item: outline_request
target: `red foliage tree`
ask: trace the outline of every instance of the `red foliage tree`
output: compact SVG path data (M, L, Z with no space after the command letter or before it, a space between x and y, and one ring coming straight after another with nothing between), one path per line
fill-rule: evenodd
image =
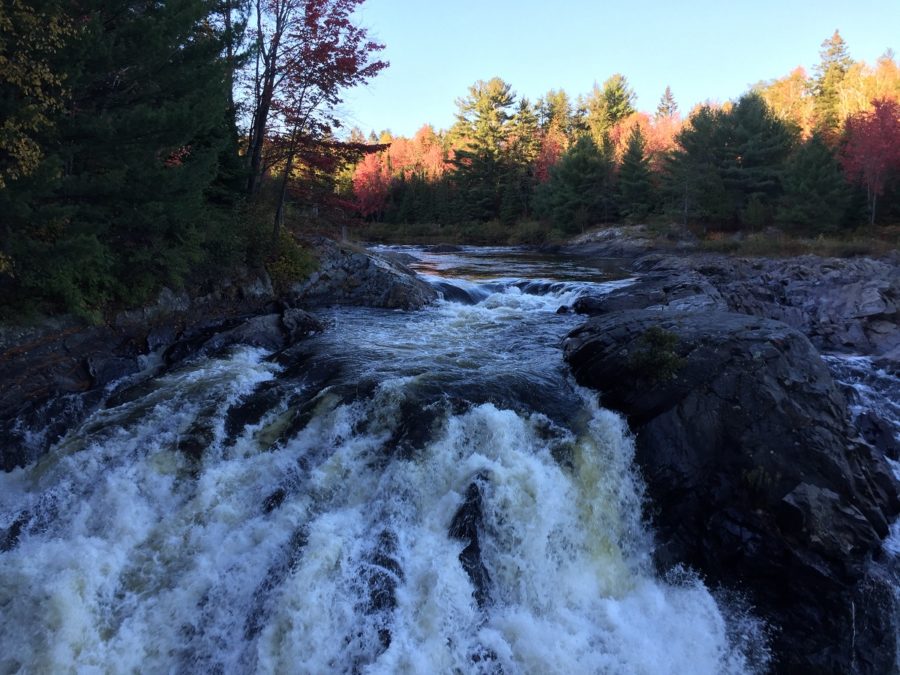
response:
M356 198L355 207L364 218L375 216L383 211L385 207L390 185L390 177L389 172L383 161L381 153L370 153L356 167L353 178L353 191Z
M870 224L874 224L878 197L883 194L888 177L894 172L900 171L900 105L896 101L885 99L874 101L872 110L849 117L845 126L845 141L841 155L841 162L849 179L865 186L867 194L870 217Z
M549 180L550 169L557 163L564 152L566 148L566 137L554 126L545 133L541 139L541 143L539 152L534 164L534 175L537 182L543 183Z
M267 165L279 163L284 166L274 225L276 237L283 217L283 202L295 163L308 149L315 148L340 125L335 113L344 90L364 83L388 65L373 56L384 47L368 39L367 31L354 25L350 16L364 0L254 0L257 28L257 75L254 82L254 106L248 152L251 171L250 190L254 193L266 164L260 157L267 138L274 136L279 152Z

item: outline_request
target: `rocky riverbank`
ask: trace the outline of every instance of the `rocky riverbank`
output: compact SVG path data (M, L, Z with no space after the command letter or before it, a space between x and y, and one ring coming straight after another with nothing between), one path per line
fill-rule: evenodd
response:
M325 327L305 310L332 303L400 309L418 309L437 298L435 291L403 265L352 246L320 238L310 242L319 258L319 268L311 277L277 293L264 271L251 272L201 288L177 293L164 288L153 305L120 313L104 325L90 326L72 317L55 318L30 327L0 326L0 379L4 384L0 397L0 434L6 439L0 450L0 469L8 471L36 460L65 431L94 410L112 394L111 383L131 384L156 375L194 355L214 353L235 344L244 344L280 350Z
M594 317L567 337L565 354L579 382L599 390L603 404L624 414L636 434L637 460L648 486L648 514L659 536L655 560L662 571L688 564L712 584L744 593L771 625L778 672L853 673L893 672L898 665L895 596L898 575L881 553L882 541L900 511L899 486L884 455L896 456L897 444L883 419L853 425L846 401L822 360L818 350L870 355L878 365L897 373L900 344L900 266L896 259L738 259L702 254L679 256L654 252L634 259L635 283L607 294L581 298L573 309Z

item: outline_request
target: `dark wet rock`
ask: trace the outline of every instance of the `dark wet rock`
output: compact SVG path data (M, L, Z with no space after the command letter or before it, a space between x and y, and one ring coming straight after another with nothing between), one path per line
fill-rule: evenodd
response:
M690 271L678 274L657 273L643 275L627 286L617 288L604 295L586 296L579 298L574 305L575 312L581 314L594 315L623 310L648 308L687 311L708 311L723 310L727 308L725 301L713 285L708 282L702 275Z
M31 518L29 511L22 511L7 528L0 528L0 552L7 552L12 550L18 545L20 536L26 528Z
M215 441L215 431L211 425L208 414L204 414L179 437L177 444L177 450L193 461L198 462L202 461L204 455Z
M760 613L780 628L774 640L780 672L888 672L895 667L894 623L877 604L854 601L872 583L871 560L900 510L898 485L882 455L860 439L850 423L846 402L816 350L802 334L781 322L732 313L695 313L653 309L615 312L593 318L566 338L565 353L578 381L601 391L602 403L625 414L636 434L636 459L647 484L653 522L659 536L655 559L663 570L682 563L698 569L711 583L747 590ZM856 671L860 654L885 643L892 648L865 656L883 670ZM862 634L860 625L875 627Z
M263 503L263 511L268 514L279 508L283 503L287 495L285 488L278 488L265 499Z
M234 440L246 427L258 424L266 414L280 405L285 395L285 384L277 380L259 383L255 391L233 405L226 411L224 427L226 440Z
M325 327L318 319L311 314L299 308L288 308L281 314L281 321L286 335L287 341L291 344L319 332L323 331Z
M357 247L320 238L312 242L320 259L319 269L306 280L293 286L290 293L290 300L296 304L311 305L343 304L409 310L420 309L437 298L437 293L431 286L417 277L406 267Z
M897 437L897 431L894 426L874 412L864 410L855 420L856 427L863 438L884 455L895 461L900 460L900 441Z
M420 259L413 255L404 252L390 251L382 251L378 253L378 255L390 261L407 269L409 269L409 265L419 262Z
M578 236L558 250L566 254L610 258L634 258L659 250L671 251L675 250L688 252L696 249L696 238L687 228L674 224L661 228L637 224L633 225L607 227L591 231Z
M400 403L398 411L395 417L398 421L386 443L390 456L408 460L414 458L426 445L433 435L440 421L444 420L446 413L446 406L443 401L428 404L413 398L406 398Z
M302 527L293 532L275 558L256 589L252 597L252 603L244 623L244 637L248 640L255 638L264 628L266 620L271 614L275 591L284 581L300 560L308 543L309 536L306 527Z
M456 245L448 244L438 244L426 248L424 252L431 253L439 254L448 253L457 253L463 251L462 247Z
M556 310L556 314L569 314L571 311L570 307L566 305L562 305Z
M449 281L438 281L432 285L441 295L443 299L452 302L469 305L474 305L487 297L488 292L479 287L465 288L460 287Z
M481 557L480 537L483 527L482 491L478 481L474 481L468 486L463 504L459 508L452 519L449 529L449 536L467 543L459 555L459 559L464 569L472 582L476 601L480 607L484 607L489 600L490 577Z
M96 354L88 357L86 361L87 370L92 379L92 387L103 387L115 381L139 371L140 367L137 357L125 357Z
M809 256L787 259L744 259L719 256L700 256L680 258L668 255L651 254L634 262L635 271L676 279L686 274L698 274L714 287L731 311L778 320L800 330L819 348L826 351L845 352L877 356L880 366L895 370L900 362L900 265L896 259L834 259Z

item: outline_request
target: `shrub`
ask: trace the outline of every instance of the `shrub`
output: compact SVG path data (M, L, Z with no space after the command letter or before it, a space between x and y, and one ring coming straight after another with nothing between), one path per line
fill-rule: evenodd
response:
M285 290L294 283L307 278L318 268L318 260L312 252L302 246L290 232L282 231L273 256L266 264L266 268L275 288L279 290Z

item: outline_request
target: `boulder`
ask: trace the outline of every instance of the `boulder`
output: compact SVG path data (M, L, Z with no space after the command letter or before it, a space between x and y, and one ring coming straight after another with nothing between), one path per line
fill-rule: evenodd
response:
M290 303L311 306L338 304L409 310L419 309L437 299L437 292L405 266L352 245L319 238L312 241L320 261L319 269L307 279L292 286L289 296Z
M648 309L612 312L595 318L566 337L565 356L580 383L600 390L603 405L624 413L636 434L636 459L647 485L652 519L659 539L654 558L663 570L684 563L701 572L709 583L747 592L760 613L777 627L773 641L779 672L888 672L896 668L896 626L888 583L872 571L871 563L900 508L897 483L884 457L861 439L851 425L846 403L813 345L801 332L774 320L726 312L697 313Z
M648 308L691 311L700 311L723 310L727 308L725 300L714 286L700 274L692 271L685 271L676 274L662 273L650 273L637 278L634 283L614 289L607 294L581 297L576 300L573 307L576 313L594 315L629 309L644 309Z

